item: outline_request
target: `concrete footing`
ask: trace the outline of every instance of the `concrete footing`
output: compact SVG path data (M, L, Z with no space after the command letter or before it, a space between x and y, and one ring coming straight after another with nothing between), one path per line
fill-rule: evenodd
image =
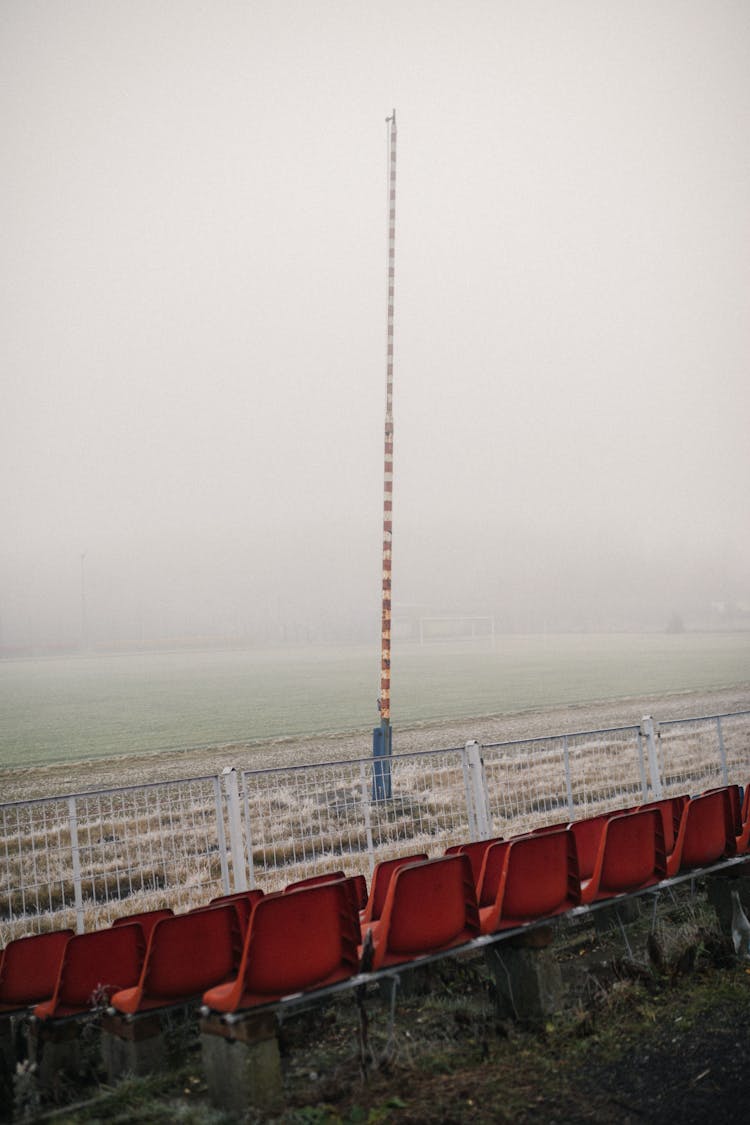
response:
M200 1025L202 1062L210 1100L215 1107L238 1116L244 1115L250 1107L266 1113L281 1109L283 1105L283 1086L280 1053L277 1034L278 1026L275 1015L271 1014L249 1016L231 1023L224 1023L215 1013L203 1018Z
M63 1021L46 1021L30 1020L27 1026L27 1052L29 1063L35 1064L37 1079L40 1090L54 1101L64 1101L69 1087L98 1077L101 1066L101 1043L98 1019L91 1017L84 1019L75 1019Z
M750 859L747 864L743 863L709 876L706 882L706 890L708 901L714 908L721 931L727 937L731 937L732 906L731 890L738 891L740 900L746 915L750 916Z
M13 1097L13 1080L17 1063L21 1058L21 1054L18 1049L18 1019L11 1015L0 1017L0 1120L10 1120Z
M102 1018L101 1050L108 1083L113 1083L128 1073L139 1077L164 1069L169 1061L161 1019L158 1014L128 1020L122 1015L107 1012Z
M542 1022L561 1009L563 1002L563 983L560 967L551 947L553 932L551 927L542 927L522 936L488 947L485 951L486 962L494 980L497 1012L499 1018L534 1024Z

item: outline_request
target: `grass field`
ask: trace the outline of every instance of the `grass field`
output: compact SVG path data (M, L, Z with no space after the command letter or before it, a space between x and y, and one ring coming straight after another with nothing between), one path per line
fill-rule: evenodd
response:
M178 747L365 729L377 724L379 652L371 647L312 647L295 649L239 651L195 651L0 661L0 768L48 764ZM487 642L394 646L392 713L400 727L432 721L675 691L708 690L745 682L750 678L750 632L715 634L654 634L501 636L492 650Z

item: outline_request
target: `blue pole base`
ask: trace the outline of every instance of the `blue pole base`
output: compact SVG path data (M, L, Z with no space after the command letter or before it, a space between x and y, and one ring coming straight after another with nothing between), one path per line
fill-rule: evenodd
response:
M392 731L389 724L384 723L379 727L373 729L373 788L372 797L373 801L390 800L392 795L391 774Z

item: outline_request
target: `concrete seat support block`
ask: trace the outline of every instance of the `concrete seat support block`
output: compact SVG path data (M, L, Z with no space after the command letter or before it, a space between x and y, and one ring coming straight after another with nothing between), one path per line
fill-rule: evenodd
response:
M211 1103L216 1108L241 1116L251 1107L266 1113L281 1109L283 1105L283 1086L280 1054L277 1034L278 1028L275 1014L252 1015L227 1023L214 1013L201 1019L201 1048L203 1067Z

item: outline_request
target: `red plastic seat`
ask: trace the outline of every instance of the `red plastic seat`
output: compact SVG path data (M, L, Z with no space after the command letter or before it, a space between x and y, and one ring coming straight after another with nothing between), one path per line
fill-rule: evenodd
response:
M111 1006L126 1015L186 1003L201 996L206 989L233 978L237 971L242 947L234 902L193 911L162 920L153 930L140 977L136 985L115 993L111 999Z
M140 912L118 918L112 922L112 927L116 927L129 924L137 924L141 926L145 941L147 943L152 929L161 918L172 916L174 911L170 908L165 908L148 911Z
M524 835L491 847L486 856L480 893L486 898L495 879L493 867L500 869L494 901L484 906L480 903L480 927L483 934L520 926L562 913L580 903L580 888L575 841L571 831L563 831Z
M377 922L381 916L391 878L396 870L403 866L428 860L427 853L419 853L394 859L381 861L375 865L368 898L362 917L362 924L363 928Z
M466 855L469 859L475 886L478 888L485 854L490 846L502 841L503 837L495 837L457 845L453 848L446 850L445 855L453 854Z
M400 963L466 943L479 935L479 920L475 888L469 856L459 854L401 867L393 873L374 943L372 970Z
M367 902L367 886L365 876L359 875L347 876L340 872L329 875L314 876L287 886L282 893L318 886L333 882L340 883L344 885L349 896L359 924L360 913Z
M346 877L344 871L333 871L310 876L287 885L284 889L283 893L304 888L305 887L314 886L329 882L340 880Z
M742 803L742 797L740 786L736 784L725 785L727 786L712 787L704 793L726 792L728 796L732 813L735 835L739 836L742 832L743 826Z
M9 942L0 956L0 1012L4 1013L21 1010L48 999L53 995L66 945L73 934L73 930L67 929L17 939Z
M535 835L561 831L569 828L572 820L568 819L565 821L547 825L540 826L533 829L530 831Z
M207 1007L217 1012L231 1012L279 1000L285 996L322 987L353 976L358 969L359 924L350 894L343 882L326 883L277 896L266 896L254 906L239 972L234 980L206 991L202 1000Z
M363 911L366 907L368 899L368 890L366 878L364 874L359 873L349 877L354 897L358 911Z
M504 872L511 840L504 840L491 845L485 852L477 886L477 898L481 918L481 908L493 906L497 897Z
M654 808L661 813L665 852L667 857L672 854L676 841L683 809L689 798L686 794L666 798L644 804L638 807L637 811L646 811Z
M741 831L737 834L736 845L737 854L743 854L750 850L750 786L746 785L744 791L741 807Z
M133 924L71 936L65 948L54 992L51 999L37 1005L33 1014L41 1020L74 1016L88 1013L92 1009L108 1002L112 994L138 982L145 952L145 944L141 925Z
M214 908L229 904L234 906L243 941L246 934L250 916L254 903L263 897L264 892L260 889L256 889L219 896L210 901L207 908Z
M651 886L665 878L667 867L664 845L661 809L649 809L614 816L606 820L594 868L590 877L582 881L582 902L587 904Z
M734 818L729 795L724 788L689 799L684 807L674 851L667 861L667 872L670 877L681 871L709 865L737 853L737 843L734 831Z
M571 822L570 829L575 839L578 862L579 877L582 884L593 875L606 826L612 818L612 814L606 813Z

